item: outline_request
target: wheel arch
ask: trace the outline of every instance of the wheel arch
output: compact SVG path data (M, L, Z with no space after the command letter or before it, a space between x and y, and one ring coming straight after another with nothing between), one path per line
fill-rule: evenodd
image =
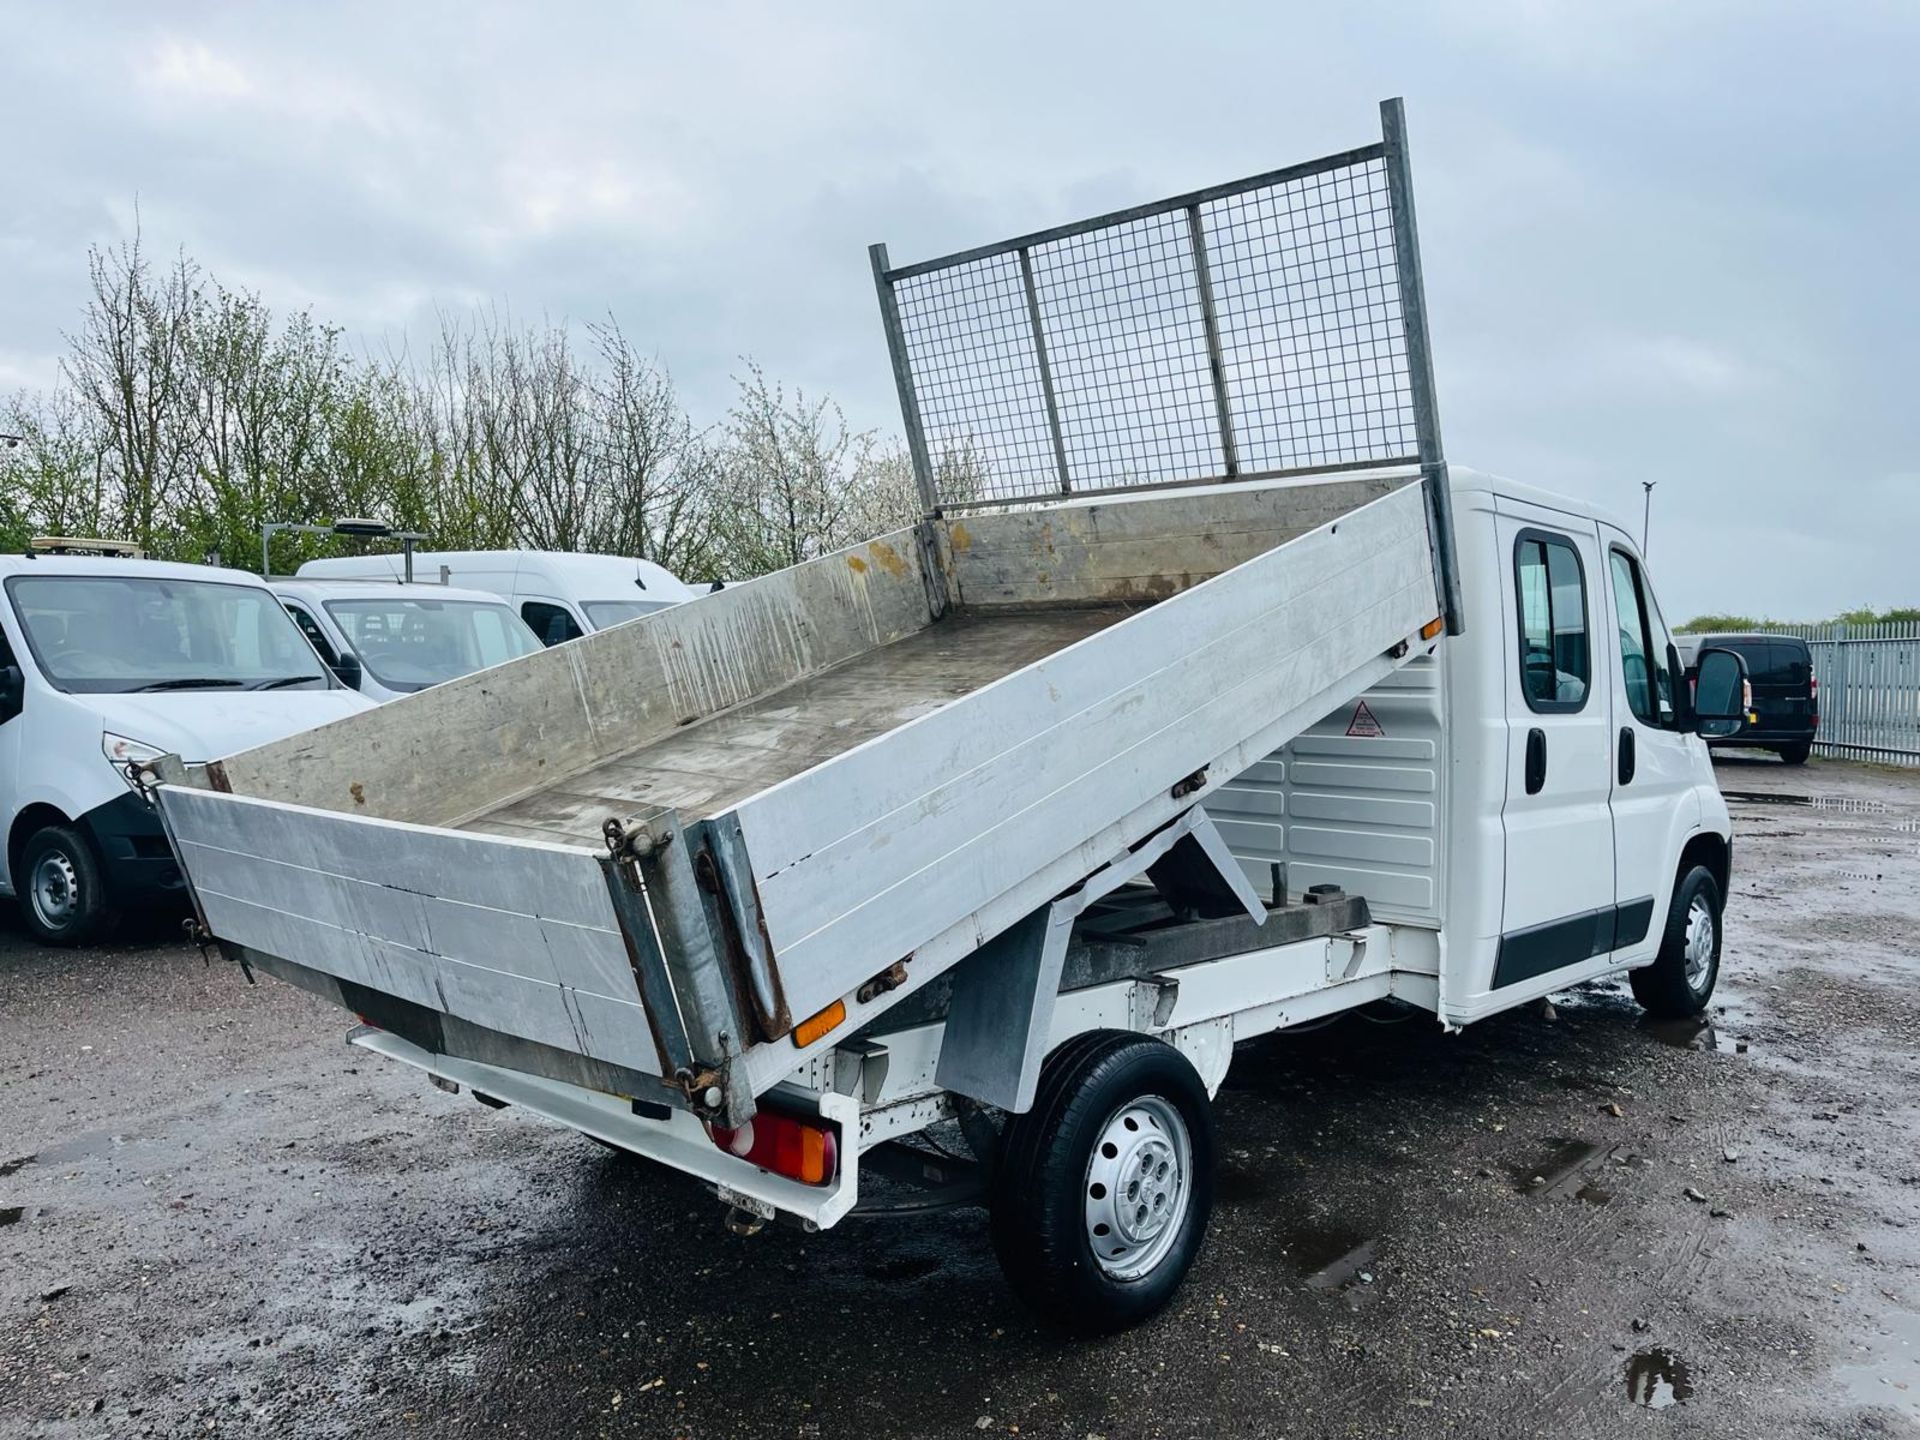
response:
M91 836L85 833L86 827L80 825L58 807L45 802L35 802L24 807L15 817L7 837L6 860L8 881L18 890L20 878L19 871L26 844L35 832L50 825L62 825L72 827L81 833L89 845L93 844Z
M1704 866L1712 875L1719 890L1723 908L1728 898L1730 881L1730 845L1727 838L1713 831L1704 831L1689 838L1682 848L1673 877L1673 888L1677 889L1681 881L1690 869L1697 865Z

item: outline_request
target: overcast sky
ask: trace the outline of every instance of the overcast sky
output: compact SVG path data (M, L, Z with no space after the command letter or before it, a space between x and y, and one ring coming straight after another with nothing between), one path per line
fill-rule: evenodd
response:
M1639 522L1642 480L1657 480L1650 556L1671 619L1710 609L1814 618L1854 604L1920 604L1920 283L1920 6L1615 3L1576 7L1510 0L1454 5L1083 5L387 4L59 6L1 2L0 388L49 385L85 295L85 247L128 234L137 207L156 251L183 246L221 280L345 326L357 343L378 349L422 332L437 307L500 301L522 317L587 320L609 312L669 366L697 414L716 419L745 354L787 383L835 395L858 425L899 427L864 246L885 239L897 264L1374 140L1380 97L1406 96L1446 449L1454 460L1590 498Z

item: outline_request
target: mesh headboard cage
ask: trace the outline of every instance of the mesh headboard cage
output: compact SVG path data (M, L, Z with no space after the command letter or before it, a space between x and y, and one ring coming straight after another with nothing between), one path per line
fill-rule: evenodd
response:
M894 268L877 245L872 260L921 496L928 512L1178 484L1260 479L1390 465L1441 464L1399 101L1382 105L1383 139L1356 150L944 257Z

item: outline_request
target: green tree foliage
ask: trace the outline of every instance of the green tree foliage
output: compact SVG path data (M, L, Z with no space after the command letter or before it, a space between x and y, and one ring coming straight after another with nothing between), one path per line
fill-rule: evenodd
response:
M52 391L0 400L0 432L21 437L0 453L0 544L16 548L34 533L133 539L155 556L259 567L261 525L367 516L426 533L436 549L530 547L649 557L689 579L746 578L913 521L917 511L910 463L900 443L852 429L831 399L787 391L748 360L727 416L703 428L685 411L666 366L637 347L612 318L582 328L518 322L503 310L444 316L425 357L355 355L340 330L303 311L277 317L256 293L226 288L184 254L158 265L138 237L88 254L89 298ZM280 532L273 544L276 571L364 542ZM975 466L971 454L941 457L942 474Z

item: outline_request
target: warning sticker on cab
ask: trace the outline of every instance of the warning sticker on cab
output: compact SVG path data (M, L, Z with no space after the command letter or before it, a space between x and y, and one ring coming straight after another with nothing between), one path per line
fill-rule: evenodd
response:
M1348 737L1379 738L1385 735L1384 729L1364 700L1357 702L1355 711L1345 733Z

